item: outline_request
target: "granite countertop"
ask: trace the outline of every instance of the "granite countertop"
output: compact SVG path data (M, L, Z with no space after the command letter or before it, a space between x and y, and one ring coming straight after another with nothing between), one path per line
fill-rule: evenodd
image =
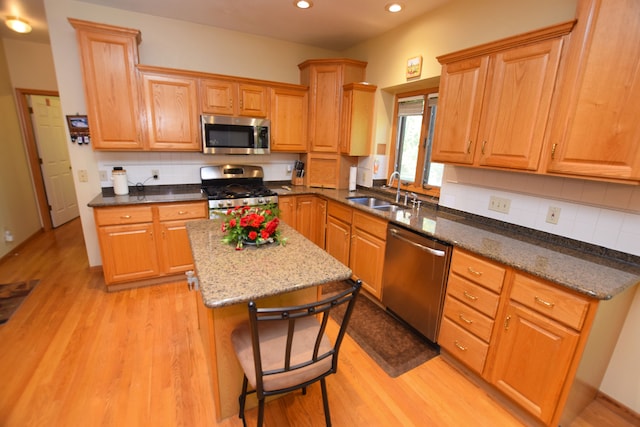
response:
M349 201L348 197L374 196L391 200L394 195L360 187L355 191L315 188L268 183L280 196L310 194L319 195L331 200L341 202L409 229L431 237L577 291L594 298L607 300L633 286L640 284L640 257L513 225L441 207L427 201L420 209L404 208L392 213L377 210ZM88 206L97 207L147 203L206 200L200 192L199 183L194 185L146 187L144 192L131 191L128 196L119 196L100 194L90 202ZM309 243L314 251L327 256L326 252ZM305 263L312 257L305 257Z
M271 244L259 247L245 246L243 250L236 250L234 245L222 243L221 220L205 220L188 221L186 225L192 249L196 272L205 306L215 308L246 302L256 299L290 292L321 284L350 278L352 273L350 269L286 224L281 222L279 226L282 237L287 238L286 245Z

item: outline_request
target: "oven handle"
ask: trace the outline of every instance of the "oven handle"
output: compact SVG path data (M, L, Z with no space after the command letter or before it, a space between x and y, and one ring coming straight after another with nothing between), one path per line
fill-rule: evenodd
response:
M445 251L433 249L415 242L400 235L396 229L390 229L391 236L396 238L412 245L431 254L435 256L441 257L445 257Z

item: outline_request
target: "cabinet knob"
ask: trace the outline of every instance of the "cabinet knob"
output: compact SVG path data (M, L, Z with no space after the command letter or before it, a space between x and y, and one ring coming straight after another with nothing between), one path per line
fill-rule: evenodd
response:
M485 141L487 140L483 141L481 149L481 154L484 155L485 153L485 148L487 141Z
M467 349L467 347L466 347L461 344L456 340L455 339L454 344L458 349L459 349L463 351L466 351Z
M467 149L467 153L469 154L471 153L471 149L472 141L470 140L469 139Z
M557 144L555 143L552 145L551 158L553 161L555 158L555 154L557 146Z
M512 316L508 315L507 316L505 319L504 326L505 330L508 330L509 328L510 321Z

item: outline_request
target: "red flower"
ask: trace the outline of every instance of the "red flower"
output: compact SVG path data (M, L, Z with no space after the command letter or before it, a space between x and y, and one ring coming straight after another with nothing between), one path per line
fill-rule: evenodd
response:
M237 223L236 219L233 218L229 220L229 226L231 227L235 227Z
M255 231L250 231L248 234L248 236L249 240L254 241L255 241L258 236L257 232Z
M261 235L262 239L266 239L265 240L269 238L270 236L270 235L266 230L262 230L261 233Z

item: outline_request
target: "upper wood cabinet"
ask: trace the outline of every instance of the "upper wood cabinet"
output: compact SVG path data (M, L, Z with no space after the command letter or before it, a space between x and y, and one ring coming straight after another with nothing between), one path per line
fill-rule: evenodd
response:
M550 143L548 149L548 172L617 180L640 181L640 123L638 116L640 103L640 2L633 0L582 0L578 6L578 22L571 36L559 82L551 129Z
M271 89L270 97L271 103L271 150L281 152L306 152L308 148L307 138L308 106L308 92L307 88L301 89L275 87Z
M308 60L298 65L301 72L301 84L310 87L309 133L310 150L316 152L339 153L339 147L341 110L343 90L345 84L364 81L366 76L366 62L344 59L322 59L318 60Z
M138 61L138 52L137 47L141 40L140 31L83 21L69 18L69 22L75 28L80 51L88 119L91 132L91 141L93 149L118 150L143 150L143 133L140 118L142 112L136 65Z
M265 118L269 116L269 88L265 86L240 82L224 79L203 79L200 81L201 91L201 108L203 113L214 114Z
M367 156L371 154L371 146L373 126L374 102L377 86L358 83L350 83L343 87L341 130L340 139L340 152L352 156Z
M447 55L437 58L443 65L440 87L439 105L434 138L432 160L438 162L536 171L539 164L564 38L574 25L572 21Z
M200 151L201 147L198 117L197 86L197 79L175 73L170 73L154 70L149 67L140 67L146 110L147 136L148 147L152 150L179 151Z

